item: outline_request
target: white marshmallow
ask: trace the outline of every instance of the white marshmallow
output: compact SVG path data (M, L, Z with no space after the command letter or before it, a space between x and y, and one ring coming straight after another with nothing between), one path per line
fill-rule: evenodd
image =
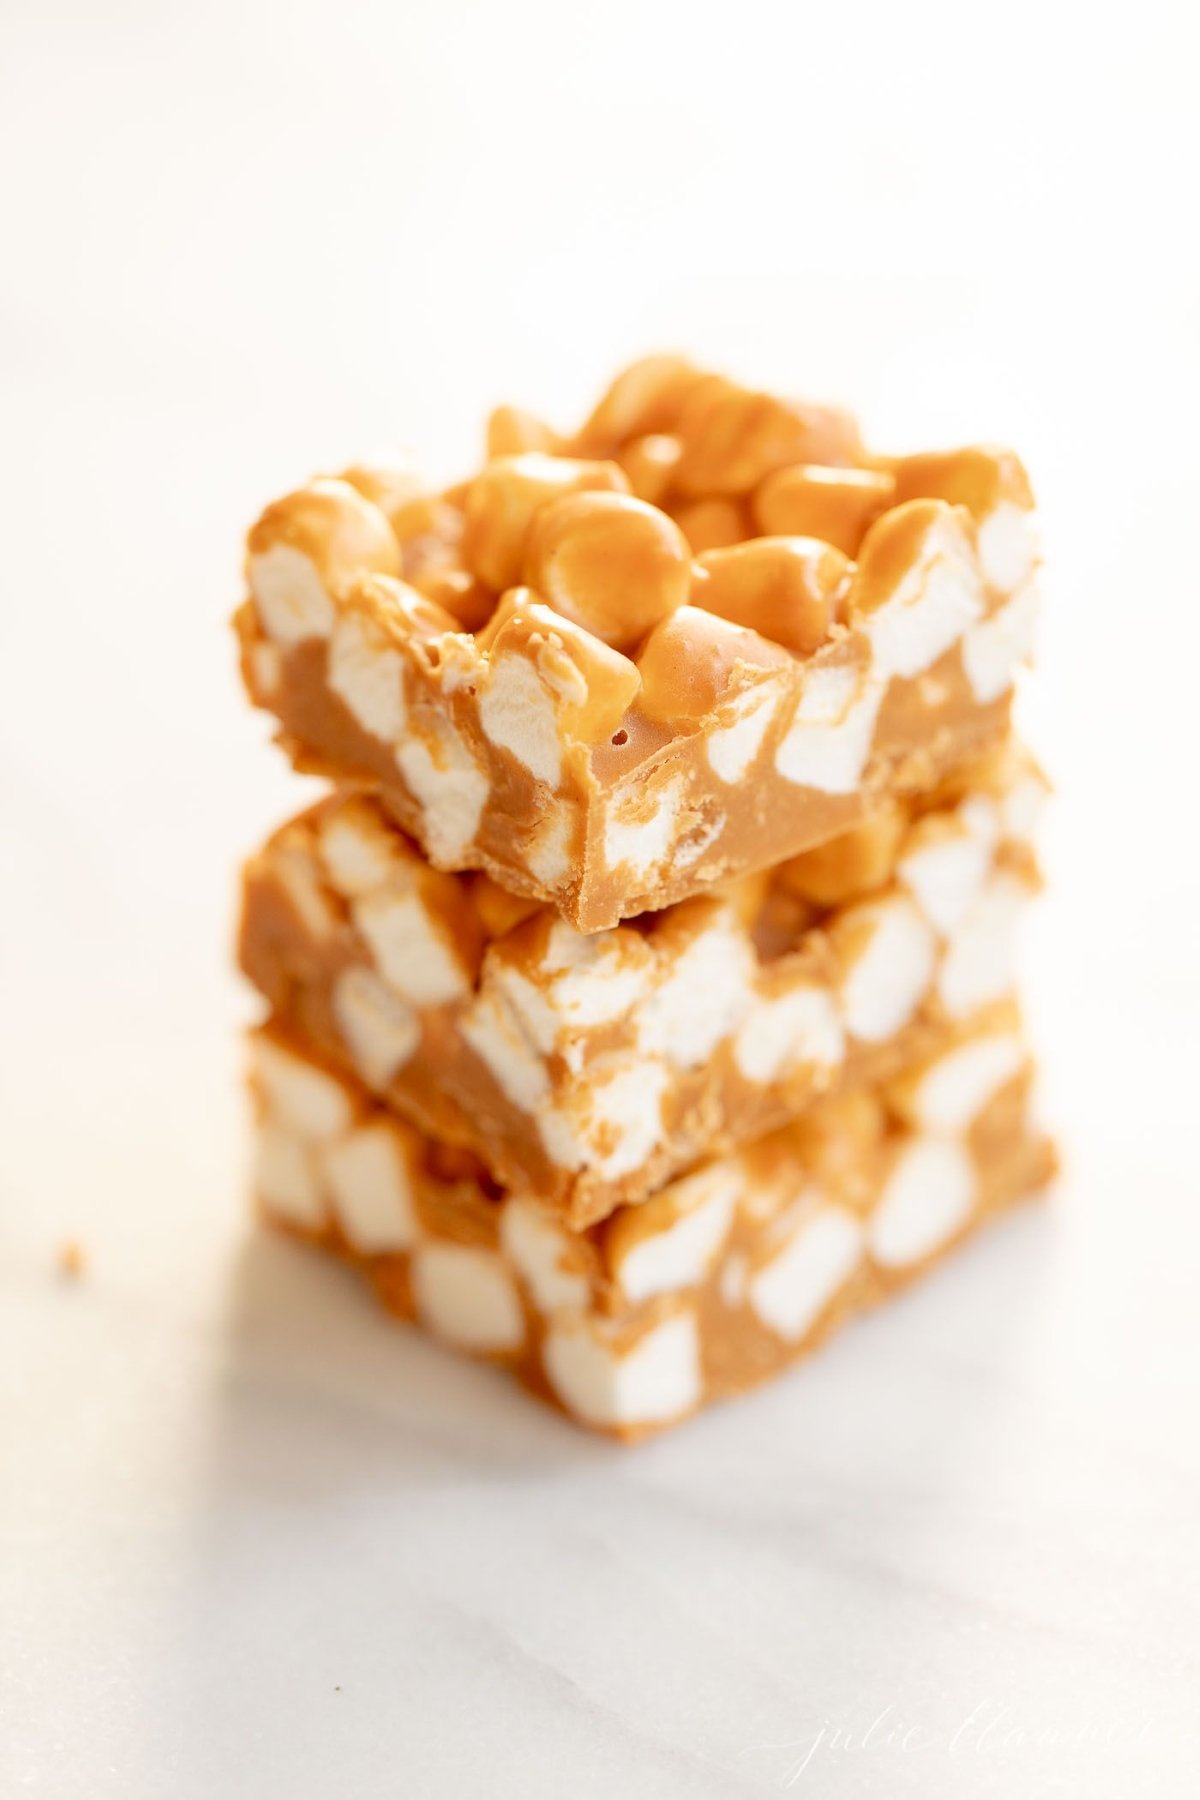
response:
M780 774L794 783L832 794L853 793L857 788L868 759L878 713L884 693L884 684L844 665L816 666L808 672L793 720L776 753L775 764Z
M720 780L729 785L741 780L757 757L780 700L779 683L751 687L739 696L733 707L735 716L732 722L713 729L706 738L706 751L710 765Z
M908 1105L913 1121L928 1130L949 1134L966 1131L992 1098L1021 1070L1027 1060L1023 1044L1017 1035L995 1033L965 1042L928 1064L911 1086Z
M751 1003L756 962L745 933L728 917L721 914L709 928L700 932L675 961L668 977L639 1010L639 1042L644 1053L665 1055L676 1068L691 1069L709 1060L718 1043L733 1031Z
M421 1027L412 1009L368 969L355 965L342 971L333 987L332 1006L338 1029L366 1086L376 1090L384 1089L396 1071L410 1059L420 1041Z
M944 937L953 931L979 896L990 869L993 853L991 845L964 831L929 838L904 855L898 865L898 876L914 897L925 916Z
M1010 593L1014 592L1033 570L1037 557L1036 535L1031 514L1011 501L1002 501L979 523L977 531L977 552L985 578L992 587Z
M538 781L557 789L561 780L561 745L558 720L553 701L530 662L523 656L512 654L493 659L487 684L478 702L481 727L491 742L510 752Z
M600 1322L555 1322L542 1345L543 1366L551 1386L568 1410L589 1423L604 1426L631 1426L668 1422L694 1409L703 1397L697 1328L691 1312L673 1315L645 1332L631 1348L620 1354Z
M1017 670L1032 657L1039 610L1039 597L1035 578L1031 578L1017 593L989 617L976 624L963 640L962 658L965 671L975 699L983 705L995 700L1011 686Z
M489 791L489 780L462 739L446 720L440 720L435 754L421 737L411 736L396 747L396 762L406 783L423 810L425 835L432 860L449 865L457 864L474 839Z
M271 1119L306 1140L316 1141L337 1136L348 1128L352 1121L352 1108L345 1089L331 1076L267 1037L258 1034L251 1041L252 1070Z
M749 1302L762 1321L783 1338L797 1343L807 1334L862 1261L865 1237L860 1221L844 1208L819 1203L804 1219L780 1249L748 1279L747 1292Z
M503 1204L500 1233L502 1249L519 1273L530 1293L537 1310L544 1315L582 1311L590 1300L590 1285L583 1270L571 1266L572 1238L541 1209L517 1196L512 1196Z
M879 1042L893 1035L909 1022L933 980L936 944L930 928L911 901L900 897L890 897L856 906L843 915L847 928L868 924L870 934L865 947L856 956L840 982L844 1024L851 1035L867 1042Z
M398 651L386 645L359 614L345 613L334 630L328 657L328 683L364 731L388 744L394 743L405 729L406 719L402 662Z
M844 1039L841 1024L831 996L820 987L800 986L773 997L757 999L734 1041L734 1056L741 1073L747 1080L766 1083L776 1079L781 1071L811 1064L823 1067L837 1066L844 1054Z
M335 614L333 604L312 561L293 546L278 542L249 560L249 582L263 629L275 643L287 649L310 638L327 638L332 631Z
M489 989L479 995L460 1023L461 1034L490 1071L501 1090L514 1105L527 1112L534 1112L549 1094L549 1077L545 1064L522 1030L519 1021L498 993Z
M737 1163L700 1172L672 1184L669 1194L680 1210L672 1223L664 1229L639 1237L616 1262L615 1275L626 1301L633 1302L696 1285L707 1274L730 1229L744 1177Z
M661 1063L645 1065L634 1062L605 1077L597 1070L590 1093L591 1109L587 1133L594 1145L605 1144L607 1149L594 1151L593 1162L598 1171L610 1179L616 1179L640 1167L661 1140L663 1131L662 1100L670 1077Z
M911 568L890 597L859 622L872 645L874 676L885 683L894 677L911 678L924 672L958 641L983 612L984 598L978 575L957 526L953 537L940 521L929 529L920 560Z
M480 1353L501 1353L519 1350L525 1338L524 1316L517 1290L501 1259L489 1250L447 1242L419 1244L410 1261L410 1279L415 1306L423 1323L440 1337L459 1348Z
M886 1267L904 1267L920 1261L946 1242L965 1223L974 1205L976 1184L973 1165L961 1146L949 1141L933 1138L917 1140L900 1154L868 1223L869 1250L876 1262Z
M318 852L327 880L341 896L351 898L366 894L391 879L397 860L397 848L391 830L378 819L365 813L357 806L334 812L321 823L318 840Z
M456 951L435 926L418 893L396 893L379 890L354 902L353 919L385 981L414 1006L439 1006L461 998L470 992L470 985Z
M256 1144L254 1186L258 1199L275 1214L302 1228L316 1230L325 1223L326 1213L309 1147L293 1130L268 1123L259 1127Z
M630 798L641 792L639 787L626 785L614 797L605 828L605 857L608 868L628 867L633 875L645 875L664 859L672 844L683 797L683 780L680 778L667 784L660 792L648 817L637 819L626 818L621 815L628 811Z
M1006 997L1014 986L1017 952L1017 924L1029 897L1026 886L1004 871L994 873L945 947L937 980L937 991L949 1014L962 1019L981 1006Z
M409 1250L418 1236L408 1167L395 1131L381 1121L358 1127L325 1149L323 1159L326 1181L333 1198L335 1212L350 1244L364 1254Z

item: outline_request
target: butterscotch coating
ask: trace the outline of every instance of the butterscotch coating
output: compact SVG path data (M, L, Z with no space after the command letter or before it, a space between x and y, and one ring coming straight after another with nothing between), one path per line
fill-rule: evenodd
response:
M790 666L793 660L785 649L760 635L692 605L685 605L656 627L647 640L638 660L642 686L637 702L648 716L668 721L702 721L728 696L737 677L744 672Z
M712 497L675 506L673 515L697 556L706 551L740 543L752 535L751 523L745 503L722 497Z
M955 505L962 505L978 519L1006 499L1028 511L1034 503L1027 473L1020 459L1012 451L985 446L943 452L925 452L888 460L882 465L895 482L895 503L933 495Z
M471 483L465 496L462 559L471 573L498 593L519 584L528 530L536 512L543 506L564 494L586 490L604 490L627 494L629 483L617 463L557 457L532 452L495 458Z
M758 529L765 534L820 538L853 558L868 527L892 501L896 483L890 474L879 470L799 464L779 470L762 484L753 497L753 513Z
M326 593L335 594L367 572L396 576L400 573L400 553L396 538L381 510L344 479L320 478L267 507L247 538L247 570L251 588L257 592L266 559L283 548L310 563Z
M810 655L827 640L849 587L852 565L838 549L809 537L761 538L703 554L697 560L691 591L692 603L751 630L801 655Z
M635 361L616 377L577 436L576 447L583 451L608 453L636 436L673 432L689 396L711 379L682 356L671 354L655 354Z
M495 594L468 571L450 566L433 567L414 579L412 585L443 607L455 618L464 631L477 632L484 628L494 611L496 603Z
M615 648L627 650L639 643L656 624L685 602L691 581L690 548L678 527L665 513L634 497L615 493L577 492L546 505L538 512L529 530L524 559L524 580L559 613Z
M662 504L669 490L674 470L683 450L678 438L666 433L652 433L633 439L618 452L617 458L628 479L633 495L656 506Z
M399 454L363 460L340 472L338 478L351 486L386 515L395 529L397 516L403 517L405 510L413 503L427 498L427 490L413 466Z
M678 429L684 448L673 478L679 494L689 497L748 494L779 467L799 462L853 465L861 459L862 444L854 418L836 409L782 400L769 394L746 390L719 379L694 391L683 410Z
M488 420L486 434L487 460L533 452L555 455L562 450L562 441L551 427L529 412L507 405L501 405L493 410Z

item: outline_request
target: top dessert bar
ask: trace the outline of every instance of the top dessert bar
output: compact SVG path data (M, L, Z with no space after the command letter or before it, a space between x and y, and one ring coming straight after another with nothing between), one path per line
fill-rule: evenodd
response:
M551 903L579 930L590 933L802 852L855 825L887 799L921 791L1004 736L1014 672L1030 651L1037 567L1028 479L1014 454L983 448L889 458L868 454L848 415L751 391L673 357L651 357L623 372L573 439L507 408L492 416L487 463L473 479L443 493L424 493L408 472L361 466L316 481L270 506L248 535L247 598L237 616L245 680L254 701L274 713L296 765L372 791L440 870L483 869L505 889Z

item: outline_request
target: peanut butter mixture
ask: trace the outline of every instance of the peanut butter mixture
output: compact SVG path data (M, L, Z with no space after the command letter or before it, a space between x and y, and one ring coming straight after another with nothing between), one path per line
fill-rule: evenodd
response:
M578 432L564 435L509 407L492 416L484 467L451 491L427 493L409 471L358 466L317 480L268 508L248 537L248 598L236 617L250 695L279 718L283 742L299 765L372 791L440 870L484 869L504 888L551 903L582 932L593 932L795 855L858 823L884 801L918 791L1004 736L1013 674L1029 652L1037 573L1028 482L1015 456L987 448L889 459L869 454L846 414L749 390L671 356L648 358L622 373Z

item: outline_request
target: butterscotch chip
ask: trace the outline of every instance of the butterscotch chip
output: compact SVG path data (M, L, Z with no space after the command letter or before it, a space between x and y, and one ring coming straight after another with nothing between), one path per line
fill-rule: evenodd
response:
M444 608L465 631L477 632L483 629L495 611L496 599L494 592L466 570L450 566L434 567L413 580L413 585L428 598Z
M546 503L568 493L591 489L628 492L628 481L616 463L562 458L533 452L495 458L471 484L466 494L462 554L466 568L498 593L519 583L527 534L536 511Z
M802 536L821 539L854 558L868 526L891 502L896 482L890 474L870 469L825 467L820 465L801 464L785 468L767 478L754 495L753 512L759 531L769 535Z
M681 454L682 446L677 438L667 434L657 433L634 438L618 452L617 458L626 475L635 496L654 505L661 505L670 487L673 472Z
M398 458L362 461L340 472L338 479L345 481L387 516L395 531L397 519L403 519L408 509L419 503L433 504L433 497L429 496L416 470L405 459Z
M653 355L633 363L617 376L577 436L578 448L609 452L636 437L673 432L688 396L709 378L682 357L674 355Z
M698 558L691 588L691 603L749 629L802 655L809 655L827 640L849 588L851 565L841 552L812 538L757 538L744 544L707 552Z
M637 661L642 683L639 704L648 715L664 719L702 720L731 693L741 673L785 667L790 660L785 650L755 632L689 605L676 611L650 634Z
M860 825L807 852L782 864L777 871L779 883L791 892L820 907L834 906L852 897L870 893L890 878L907 821L906 812L893 802L880 809Z
M730 499L715 497L675 506L674 516L695 554L739 543L751 535L750 522L743 504Z
M487 456L490 461L500 457L536 452L552 455L558 454L562 447L561 441L553 429L531 413L509 406L501 406L493 410L488 420L486 435Z
M773 396L724 384L720 388L699 390L691 395L677 427L684 449L674 473L675 486L683 496L746 495L775 470L789 463L802 462L853 465L861 457L861 440L852 417L835 409L784 401Z
M486 876L478 875L473 878L471 886L471 901L485 933L489 939L496 939L504 936L539 910L540 902L525 896L515 895L501 888Z
M558 612L619 650L638 644L653 626L676 609L687 597L691 576L689 548L680 530L666 514L631 496L605 493L575 493L542 507L531 525L524 555L524 580Z

